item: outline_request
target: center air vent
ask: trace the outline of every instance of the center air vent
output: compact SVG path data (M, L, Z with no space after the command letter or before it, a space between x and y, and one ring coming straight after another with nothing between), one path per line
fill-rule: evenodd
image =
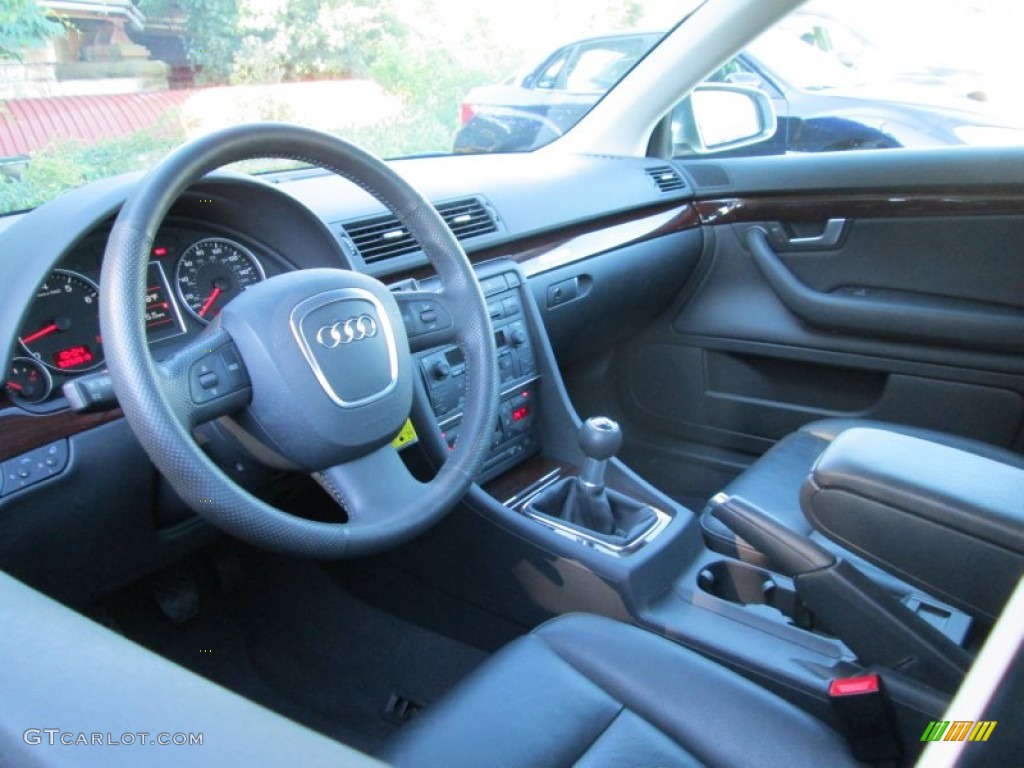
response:
M367 265L384 260L419 251L421 247L394 215L388 214L354 221L342 225L343 234ZM493 212L479 198L474 197L436 204L436 209L460 241L477 236L495 232L498 227Z
M644 169L646 173L658 187L661 192L667 192L679 190L685 188L685 183L677 171L669 166L658 166Z

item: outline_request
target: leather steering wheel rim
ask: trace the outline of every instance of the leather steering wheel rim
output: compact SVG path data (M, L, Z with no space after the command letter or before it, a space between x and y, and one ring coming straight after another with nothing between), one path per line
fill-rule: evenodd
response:
M413 188L378 158L337 137L285 123L235 126L191 141L164 158L139 184L120 211L108 241L101 278L100 319L108 368L125 418L156 467L186 503L217 526L252 544L286 553L328 558L364 555L400 544L432 526L466 493L486 455L496 414L498 379L492 331L483 296L465 252L434 208ZM325 168L360 186L394 213L420 244L442 282L440 297L453 311L452 342L461 348L466 359L466 396L458 443L435 477L425 484L413 480L390 444L338 467L307 468L348 512L348 523L313 522L281 511L246 492L209 459L192 438L191 429L209 417L189 399L188 380L180 373L215 346L232 342L228 333L217 322L168 362L154 363L147 343L143 312L147 265L156 233L172 204L193 183L212 170L242 160L267 157L288 158ZM417 375L410 364L407 375Z

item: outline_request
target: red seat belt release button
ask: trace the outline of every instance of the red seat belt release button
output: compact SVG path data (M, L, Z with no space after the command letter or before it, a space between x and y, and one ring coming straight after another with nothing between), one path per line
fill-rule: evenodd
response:
M859 760L872 763L895 761L901 759L902 753L895 713L880 676L874 673L855 677L835 679L830 683L828 692L831 703L838 716L854 756Z

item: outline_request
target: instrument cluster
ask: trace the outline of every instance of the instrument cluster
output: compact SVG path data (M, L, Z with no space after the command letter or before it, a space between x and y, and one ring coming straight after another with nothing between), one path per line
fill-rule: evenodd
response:
M16 404L34 411L57 398L64 380L101 367L105 361L99 322L99 275L107 237L93 235L74 248L40 286L19 330L18 347L3 382L4 393ZM220 313L224 306L243 291L281 269L276 259L254 246L241 243L237 237L214 235L197 227L165 225L153 245L147 269L145 322L148 340L154 350L175 348L174 339L197 333Z

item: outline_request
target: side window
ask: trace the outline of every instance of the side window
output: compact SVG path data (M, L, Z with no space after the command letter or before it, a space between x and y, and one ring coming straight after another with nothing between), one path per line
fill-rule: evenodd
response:
M1005 2L928 4L926 25L921 4L892 0L884 5L864 2L861 9L841 0L811 0L748 45L742 54L722 66L705 81L712 90L718 84L756 89L768 96L778 121L772 137L714 153L701 142L691 99L674 109L671 119L673 150L676 155L810 153L870 149L923 148L989 145L1024 146L1024 93L1017 85L1016 32L1024 25L1024 4ZM702 94L705 109L717 99Z

